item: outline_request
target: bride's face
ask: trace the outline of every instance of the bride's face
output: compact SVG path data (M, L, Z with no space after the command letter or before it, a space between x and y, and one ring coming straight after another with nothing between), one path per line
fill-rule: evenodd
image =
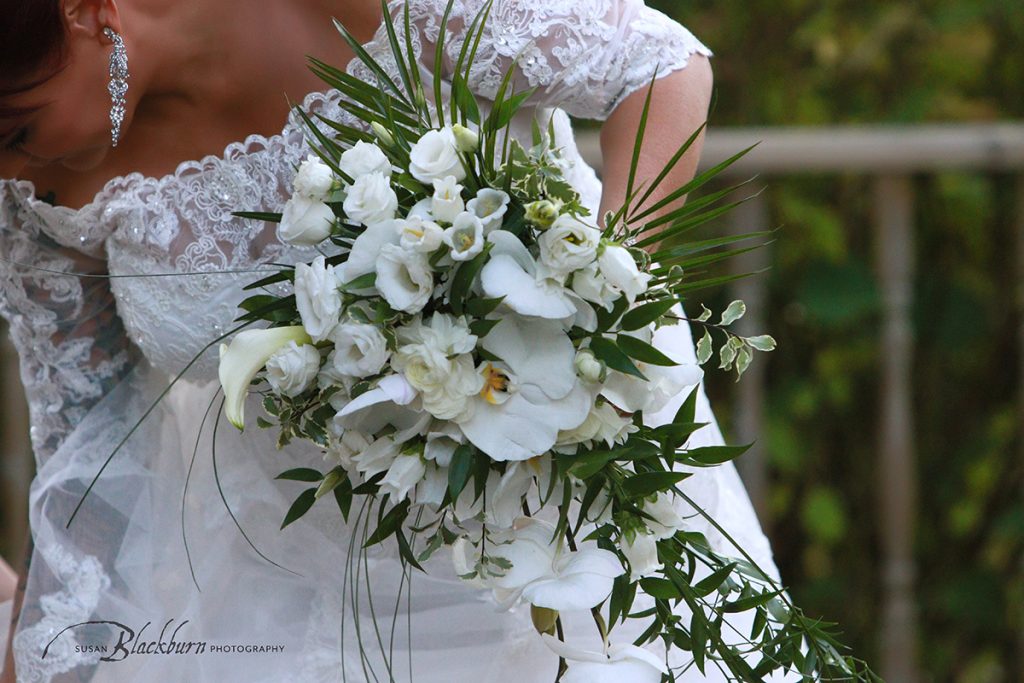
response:
M111 99L107 89L110 42L102 33L103 24L110 19L90 12L88 16L68 15L64 59L60 67L46 66L22 83L6 83L0 78L0 91L18 91L0 98L0 178L15 178L28 166L47 166L56 163L75 170L87 170L100 164L111 148L110 118Z

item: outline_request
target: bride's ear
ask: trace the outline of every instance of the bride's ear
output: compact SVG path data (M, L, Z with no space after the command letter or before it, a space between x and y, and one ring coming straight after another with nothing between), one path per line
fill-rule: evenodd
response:
M120 34L121 30L121 20L117 5L114 0L65 0L63 9L66 26L70 36L91 37L107 41L103 36L103 29L109 27Z

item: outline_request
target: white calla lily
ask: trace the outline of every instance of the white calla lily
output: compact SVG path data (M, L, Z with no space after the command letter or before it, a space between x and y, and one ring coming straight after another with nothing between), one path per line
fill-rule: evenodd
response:
M663 675L669 673L664 660L651 651L632 645L614 645L607 647L605 652L597 652L584 650L571 646L553 636L543 634L544 642L554 653L568 662L568 668L561 680L565 683L660 683Z
M311 343L311 338L302 326L275 328L243 331L236 335L229 344L221 344L220 352L219 379L225 395L225 413L230 423L239 429L244 429L244 405L250 383L271 358L280 350L286 347L292 342L302 345Z
M502 319L481 342L485 351L502 360L483 365L484 389L473 400L474 408L470 416L459 424L466 437L481 450L497 461L526 460L545 453L553 447L560 431L573 429L587 419L594 397L582 384L575 372L575 349L560 325L551 321L525 319L512 315Z

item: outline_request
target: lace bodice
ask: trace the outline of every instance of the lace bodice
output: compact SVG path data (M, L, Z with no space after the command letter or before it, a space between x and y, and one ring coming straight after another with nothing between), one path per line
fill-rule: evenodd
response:
M311 256L279 243L272 226L233 218L232 211L274 211L283 207L296 165L306 153L303 123L293 114L279 136L255 136L229 146L222 155L184 163L172 174L159 179L133 174L111 180L89 205L77 211L48 205L35 197L31 183L7 181L0 185L0 311L10 322L12 336L21 353L23 379L30 397L36 455L43 459L75 425L80 416L132 367L140 351L160 371L177 374L211 342L230 328L244 286L264 264ZM647 85L656 67L662 75L685 66L692 53L710 54L686 29L637 0L495 0L469 83L481 98L493 98L503 75L518 54L515 73L518 88L539 88L515 124L526 135L530 116L554 116L557 140L564 145L573 178L594 210L600 201L600 184L576 151L568 115L604 120L629 93ZM446 0L423 0L410 3L414 43L431 65ZM485 0L457 0L449 19L445 71L452 69L469 24ZM344 118L335 91L308 95L304 107L333 118ZM365 48L398 78L384 26ZM207 352L195 371L199 378L214 379L215 354ZM374 78L357 59L347 71L368 80ZM67 277L59 272L103 274L108 271L115 279ZM390 0L391 14L400 18L404 0Z

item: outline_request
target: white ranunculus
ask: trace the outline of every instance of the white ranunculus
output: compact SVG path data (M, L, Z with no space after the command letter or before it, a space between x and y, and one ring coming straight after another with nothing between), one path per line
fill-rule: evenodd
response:
M321 201L313 199L297 194L288 200L284 207L281 221L278 227L278 237L285 243L301 246L314 246L324 241L330 236L336 220L333 209Z
M615 553L593 547L581 547L577 552L569 551L562 539L553 540L555 529L553 525L533 518L521 518L515 522L515 530L511 542L494 546L489 552L492 556L506 559L513 566L503 575L488 578L496 599L503 606L512 607L520 598L533 605L558 611L590 609L607 599L611 592L614 579L625 572Z
M481 287L485 295L492 298L503 298L503 305L522 315L557 320L566 319L577 315L577 306L561 285L538 276L536 262L519 239L507 231L496 230L486 237L494 245L487 263L481 271Z
M354 181L362 176L378 172L388 178L392 176L392 166L387 156L377 145L363 141L357 141L355 145L341 155L338 167Z
M420 320L399 330L400 345L391 362L392 367L403 375L420 394L424 409L438 419L449 420L465 417L471 408L471 400L483 387L483 379L476 370L471 353L476 343L476 337L471 334L463 321L444 314L435 314L426 326Z
M505 191L489 188L480 189L476 196L467 203L466 210L477 216L482 222L485 235L502 227L503 219L507 212L510 201L510 197Z
M563 683L660 683L663 675L669 673L664 660L651 651L632 645L614 645L607 647L605 652L587 651L573 647L554 637L544 634L543 639L550 649L557 655L567 661L568 667L562 678Z
M483 389L473 400L474 410L469 418L458 423L470 442L494 459L500 461L526 460L545 453L556 443L558 432L575 428L585 421L594 399L576 376L574 364L575 348L558 323L510 315L503 318L481 342L484 349L502 361L488 362L482 367Z
M459 155L455 138L451 127L445 127L439 130L431 130L424 134L411 149L409 172L419 181L429 185L435 180L441 180L448 176L454 176L457 181L462 181L467 175Z
M464 211L455 218L452 226L444 231L444 241L451 249L450 255L454 261L468 261L475 257L482 252L485 242L482 222L477 216Z
M602 402L592 408L586 420L577 428L560 432L558 436L558 445L583 444L589 447L598 442L606 444L609 448L615 445L624 443L630 434L635 433L638 429L629 418L620 416L612 405Z
M320 354L316 347L308 344L299 345L293 341L288 346L275 353L267 362L266 366L267 380L276 394L294 398L308 389L316 378L320 368L321 358Z
M619 299L620 292L613 288L599 271L598 267L596 263L575 272L572 279L572 290L586 301L596 304L609 311L613 310L615 301Z
M416 313L423 309L429 300L434 288L434 278L426 254L405 250L401 246L388 244L382 247L376 262L377 272L376 287L383 297L394 310L409 313Z
M330 362L338 373L351 377L364 378L379 373L387 361L390 355L385 337L376 326L353 322L344 322L335 327L331 335L335 348L330 358Z
M630 581L635 582L645 577L653 576L663 569L663 565L659 562L657 552L657 540L653 535L637 531L632 538L625 538L621 548L623 554L629 562L631 571Z
M644 293L651 278L649 274L640 272L634 258L626 248L610 244L605 247L599 258L599 265L600 271L611 287L626 295L631 305L640 294Z
M397 196L387 176L379 172L372 172L358 177L348 189L343 205L346 215L355 222L370 225L394 219L398 206Z
M567 213L559 216L551 227L540 235L538 242L540 250L540 263L555 276L563 278L574 271L581 270L595 261L601 236L599 231Z
M423 478L426 472L426 465L418 455L401 455L395 459L380 483L381 491L390 495L390 501L394 504L399 503L407 498L409 493Z
M663 540L674 536L676 532L685 527L685 521L675 505L671 494L667 492L658 492L655 502L645 501L641 508L643 512L654 519L643 519L656 540Z
M300 263L296 265L294 288L296 303L304 327L315 342L325 341L339 321L342 303L338 277L333 266L326 265L324 256L319 256L310 264Z
M246 330L236 335L229 344L221 344L220 349L219 379L225 395L225 413L230 423L239 429L244 429L244 405L250 384L257 374L277 351L291 343L308 344L311 340L305 329L299 326L266 329Z
M449 175L442 179L433 180L434 192L431 201L431 214L437 222L453 223L456 217L465 210L465 203L461 195L463 189L454 176Z
M418 215L410 215L406 220L400 221L399 225L401 246L408 250L423 253L431 253L440 248L444 240L444 230L435 222Z
M325 202L329 197L335 184L335 177L330 167L314 154L310 154L300 165L296 176L293 182L293 186L296 193L316 201Z

